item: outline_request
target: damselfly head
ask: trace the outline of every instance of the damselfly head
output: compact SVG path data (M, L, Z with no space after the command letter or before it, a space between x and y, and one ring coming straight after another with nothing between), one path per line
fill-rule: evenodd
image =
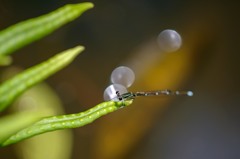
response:
M104 94L104 100L107 101L111 100L118 101L119 101L119 99L120 95L121 95L128 92L126 88L127 87L122 86L124 85L116 84L112 84L110 85L105 89Z

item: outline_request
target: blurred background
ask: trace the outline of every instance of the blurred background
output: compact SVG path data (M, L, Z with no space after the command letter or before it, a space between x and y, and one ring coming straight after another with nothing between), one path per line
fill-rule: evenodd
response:
M72 130L72 135L66 143L46 142L41 143L39 153L54 153L55 144L63 146L67 153L71 150L69 158L100 159L200 159L240 159L240 92L240 60L239 37L240 33L239 8L239 2L205 0L199 1L184 0L180 1L174 0L121 0L117 1L103 0L101 1L92 1L96 6L85 13L78 19L63 27L49 36L34 43L16 52L13 56L13 66L24 69L43 61L57 53L80 44L85 46L86 50L68 67L48 79L46 83L55 93L61 101L63 108L67 114L83 111L103 101L103 91L109 84L109 78L112 70L118 66L123 65L131 67L136 74L136 81L128 91L138 91L162 89L185 90L191 90L195 93L193 97L163 97L137 98L131 106L110 114L101 118L89 125ZM0 29L3 29L15 23L47 13L69 3L78 3L83 1L73 0L23 1L11 0L0 0ZM165 29L174 29L181 35L183 43L181 48L177 51L172 53L163 53L158 46L156 40L159 33ZM21 158L19 154L19 148L18 144L0 149L0 158L7 158L16 159ZM31 152L31 146L23 144L19 147L25 147ZM7 71L10 67L2 67L1 72ZM45 145L51 145L51 149L45 150ZM60 140L65 140L63 135Z

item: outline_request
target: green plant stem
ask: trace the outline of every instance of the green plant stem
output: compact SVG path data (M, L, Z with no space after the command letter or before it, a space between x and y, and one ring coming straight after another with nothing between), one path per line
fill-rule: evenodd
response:
M62 7L48 14L35 18L24 21L14 25L0 32L0 58L5 56L28 44L41 38L49 34L55 30L59 28L65 24L75 19L80 16L83 12L93 7L93 4L88 2L84 2L86 3L73 4L69 4Z
M44 80L51 75L60 70L66 66L73 61L73 60L80 52L84 50L84 46L77 46L77 47L70 49L56 55L48 60L30 68L18 74L12 78L1 84L0 89L0 111L2 111L9 105L20 95L26 90L32 86Z
M23 111L23 112L11 114L1 118L0 121L0 128L1 126L0 133L0 143L4 141L12 135L26 127L32 124L37 121L42 117L44 113L43 112L29 111Z
M110 101L101 103L94 107L84 112L83 112L76 114L65 115L49 117L45 118L26 128L20 131L2 143L1 142L1 146L4 146L15 143L38 134L46 133L47 132L61 129L74 128L80 127L90 123L102 116L117 110L122 107L130 105L132 102L132 100L129 100L125 101L118 102Z

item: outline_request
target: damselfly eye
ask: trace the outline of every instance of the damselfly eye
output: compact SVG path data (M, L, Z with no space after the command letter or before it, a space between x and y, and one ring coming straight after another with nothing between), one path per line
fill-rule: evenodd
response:
M107 101L111 100L118 101L121 99L118 99L123 97L120 97L120 95L128 92L126 88L127 87L122 86L124 85L117 84L113 84L109 86L105 89L104 94L104 100Z
M125 66L121 66L119 67L118 67L112 71L111 78L111 82L114 84L120 84L128 88L129 87L132 85L135 79L135 75L133 71L129 68Z
M116 94L119 100L120 101L124 100L123 99L119 91L116 91Z

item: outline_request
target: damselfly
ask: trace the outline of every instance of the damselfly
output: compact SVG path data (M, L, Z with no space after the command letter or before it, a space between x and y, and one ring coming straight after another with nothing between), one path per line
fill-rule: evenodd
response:
M150 91L136 92L129 92L121 94L120 93L119 91L116 91L116 95L118 95L114 98L116 98L120 101L125 100L135 99L136 97L143 96L193 96L193 92L191 91L180 91L164 90L158 90L154 91Z

